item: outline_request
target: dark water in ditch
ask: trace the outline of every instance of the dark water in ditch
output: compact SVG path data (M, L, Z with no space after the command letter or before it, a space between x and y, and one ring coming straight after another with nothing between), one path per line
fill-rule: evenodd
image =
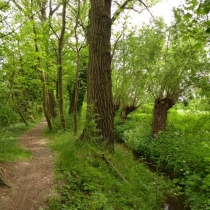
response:
M190 210L190 208L189 207L185 207L184 203L184 199L181 197L176 198L168 197L166 201L166 204L164 204L168 206L168 209L166 206L165 208L163 207L164 210Z
M172 197L170 196L166 196L167 198L164 205L163 206L163 210L190 210L190 208L184 205L185 201L185 200L183 196ZM144 160L143 162L148 169L150 171L156 173L158 171L156 166L151 163L151 162ZM137 160L141 159L139 155L134 153L133 151L133 155L136 160ZM168 176L166 172L159 171L164 174L165 174L165 177Z
M185 200L183 196L178 196L175 198L176 197L167 196L167 198L164 205L163 203L163 207L162 205L163 210L192 210L189 207L185 206ZM144 159L144 157L142 162L142 157L137 153L133 151L132 152L133 156L136 161L139 161L145 164L149 171L156 173L157 171L157 167L151 163L151 162ZM129 150L124 144L120 142L120 143L116 144L124 150ZM161 173L165 174L166 177L167 175L167 173L163 171L164 172L160 171Z
M184 205L185 201L183 196L178 196L175 198L176 197L167 196L167 198L164 205L163 206L163 210L190 210L190 208ZM146 162L145 158L143 162L148 169L149 170L152 172L157 172L157 167L152 164L151 162L147 161ZM141 159L140 155L135 152L131 152L133 153L133 156L135 160L139 160ZM167 173L165 172L164 171L163 174L165 173L166 177L167 175Z

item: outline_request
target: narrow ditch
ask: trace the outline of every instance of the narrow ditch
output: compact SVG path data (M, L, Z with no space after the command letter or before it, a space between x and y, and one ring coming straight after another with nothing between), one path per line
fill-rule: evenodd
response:
M179 196L173 197L167 194L165 204L163 204L163 210L190 210L190 208L185 205L185 200L184 196ZM152 163L149 161L144 159L144 161L142 161L149 171L154 172L154 173L161 172L163 175L164 173L166 178L167 177L167 173L164 171L157 171L157 167ZM132 151L133 156L135 161L140 160L142 160L142 156L141 156L136 152ZM124 150L131 150L127 148L125 144L121 142L116 144Z
M184 196L177 196L173 197L169 195L166 195L166 200L164 206L163 205L163 210L190 210L190 208L185 205L185 200ZM154 164L149 161L144 159L143 164L147 167L149 171L156 173L160 173L164 175L164 177L168 177L172 180L173 179L169 177L167 173L168 172L162 171L155 166ZM137 153L132 151L133 156L135 160L138 160L143 158ZM124 146L126 147L125 144Z

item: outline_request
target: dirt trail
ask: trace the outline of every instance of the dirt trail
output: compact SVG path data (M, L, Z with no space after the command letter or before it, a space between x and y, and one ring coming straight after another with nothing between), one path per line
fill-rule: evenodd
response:
M46 146L46 139L42 136L43 130L46 125L46 121L42 121L38 126L34 128L23 134L20 138L20 144L32 152L33 157L31 160L27 160L16 162L4 163L0 163L0 167L4 168L7 179L11 182L12 188L0 185L0 210L38 210L49 209L45 201L51 194L52 187L54 182L53 165L54 160L52 152L50 152Z

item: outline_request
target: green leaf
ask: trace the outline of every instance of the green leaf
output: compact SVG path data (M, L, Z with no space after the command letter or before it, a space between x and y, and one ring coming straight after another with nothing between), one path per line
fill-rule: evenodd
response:
M199 15L205 15L206 13L205 9L201 7L195 12Z
M210 0L206 0L203 4L205 6L210 6Z
M192 0L191 3L195 8L198 4L198 1L196 0Z
M187 21L192 18L192 14L188 13L186 15L185 13L184 19Z
M196 43L198 44L195 44L194 48L197 49L201 49L203 45L200 43Z
M208 29L207 27L206 33L210 33L210 26Z

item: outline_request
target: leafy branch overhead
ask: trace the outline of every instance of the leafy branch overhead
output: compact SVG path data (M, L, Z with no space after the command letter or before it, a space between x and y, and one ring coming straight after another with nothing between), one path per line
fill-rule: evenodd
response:
M175 9L175 16L178 22L180 27L184 30L190 32L191 35L194 35L198 33L200 27L198 26L203 25L204 28L206 33L210 33L210 25L209 16L210 8L210 4L209 0L200 0L202 1L194 0L186 0L186 3L178 8L179 9Z

